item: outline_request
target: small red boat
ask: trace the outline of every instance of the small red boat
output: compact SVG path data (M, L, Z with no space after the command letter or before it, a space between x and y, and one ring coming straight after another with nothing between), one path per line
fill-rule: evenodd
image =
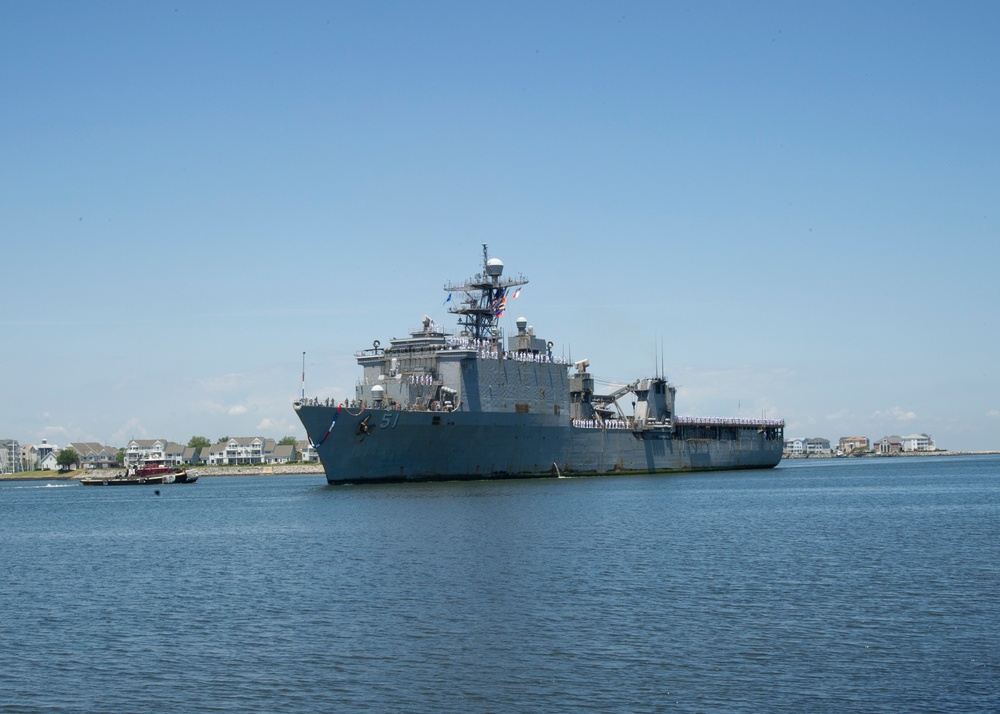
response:
M198 476L189 474L186 469L180 469L166 466L160 461L148 461L137 467L131 467L125 471L111 476L89 476L78 479L82 485L161 485L175 483L193 483L197 481Z

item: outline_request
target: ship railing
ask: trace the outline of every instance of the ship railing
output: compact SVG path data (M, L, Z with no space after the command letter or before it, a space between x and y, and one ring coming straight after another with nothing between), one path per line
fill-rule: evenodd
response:
M437 322L432 321L424 324L417 328L409 330L409 334L414 337L430 336L437 337L445 337L446 340L454 334L453 331L446 328Z
M358 358L376 356L382 355L385 351L379 347L375 347L362 350L354 352L354 357Z
M747 427L784 427L784 421L773 419L730 418L722 417L704 417L678 416L674 418L674 424L681 425L716 426Z
M697 426L709 426L767 428L785 427L784 420L712 417L700 417L678 416L673 419L672 425ZM579 428L632 429L638 428L642 429L671 426L671 421L657 422L650 420L644 422L631 419L572 419L572 426Z

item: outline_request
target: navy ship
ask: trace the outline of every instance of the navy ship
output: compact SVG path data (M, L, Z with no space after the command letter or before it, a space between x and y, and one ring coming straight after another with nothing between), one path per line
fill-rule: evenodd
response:
M523 276L505 277L503 261L490 257L484 243L482 271L464 282L446 284L448 311L457 315L458 330L447 330L425 316L420 327L382 347L379 341L355 355L363 373L354 398L340 403L303 398L293 405L322 463L329 484L541 477L772 468L781 460L784 421L770 419L702 418L675 414L676 387L661 376L643 377L610 393L597 394L587 359L572 362L553 352L553 343L537 336L522 316L516 320L516 334L505 336L499 321L509 302L528 281ZM620 401L632 407L627 414Z

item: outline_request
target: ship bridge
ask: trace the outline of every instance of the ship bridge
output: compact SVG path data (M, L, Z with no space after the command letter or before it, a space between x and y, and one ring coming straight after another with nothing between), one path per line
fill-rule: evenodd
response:
M392 339L384 349L377 340L372 347L355 354L364 371L356 387L356 402L377 408L413 410L458 410L462 411L566 414L569 410L569 389L566 361L552 353L553 344L538 337L524 316L516 319L517 333L505 339L498 320L506 310L508 300L517 297L520 288L528 282L523 276L503 278L503 262L490 256L484 243L482 272L463 282L446 285L450 313L458 315L459 332L455 334L441 327L425 314L419 328L410 331L408 337Z

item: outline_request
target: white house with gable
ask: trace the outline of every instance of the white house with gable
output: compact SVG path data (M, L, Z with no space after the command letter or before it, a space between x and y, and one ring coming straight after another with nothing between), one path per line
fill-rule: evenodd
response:
M125 448L124 457L124 466L128 468L135 467L147 462L162 462L164 466L173 467L182 465L184 447L164 439L156 439L152 440L131 440Z
M261 437L234 437L211 446L207 448L207 460L203 449L202 460L211 465L247 465L269 463L273 463L276 442L272 439Z
M907 452L932 451L936 450L935 443L929 434L921 433L901 437L902 447L902 451Z

